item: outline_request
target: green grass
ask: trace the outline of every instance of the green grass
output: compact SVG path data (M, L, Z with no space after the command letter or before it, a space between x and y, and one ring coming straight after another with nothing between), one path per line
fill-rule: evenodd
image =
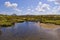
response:
M43 23L49 23L53 24L60 25L60 15L42 15L36 16L32 15L20 16L7 15L0 15L0 26L10 26L15 24L13 23L21 22L19 23L26 21L39 21Z

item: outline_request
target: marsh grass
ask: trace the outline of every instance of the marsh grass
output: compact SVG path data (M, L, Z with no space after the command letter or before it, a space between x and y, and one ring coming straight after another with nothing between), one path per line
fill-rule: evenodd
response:
M38 16L30 15L24 15L20 16L14 15L16 16L10 15L0 15L0 26L8 26L15 25L13 24L18 22L21 23L25 21L30 21L35 22L39 21L41 23L48 23L58 25L60 25L60 15L36 15Z

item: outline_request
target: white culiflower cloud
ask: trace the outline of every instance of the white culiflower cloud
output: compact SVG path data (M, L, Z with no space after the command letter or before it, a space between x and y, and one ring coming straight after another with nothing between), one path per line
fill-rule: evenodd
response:
M11 3L8 1L7 3L6 1L4 5L7 7L15 7L15 8L19 5L16 3Z
M18 4L16 3L12 3L8 1L7 2L6 1L4 5L9 8L13 8L13 10L20 12L21 10L17 8Z
M44 4L41 2L40 1L36 8L36 11L44 12L48 10L50 10L50 5L49 4L45 4L44 2Z

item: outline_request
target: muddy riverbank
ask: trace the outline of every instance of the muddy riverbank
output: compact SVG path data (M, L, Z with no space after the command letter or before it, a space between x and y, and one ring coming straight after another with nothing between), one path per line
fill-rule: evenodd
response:
M42 28L51 29L60 28L60 25L58 25L47 23L40 23L40 25Z

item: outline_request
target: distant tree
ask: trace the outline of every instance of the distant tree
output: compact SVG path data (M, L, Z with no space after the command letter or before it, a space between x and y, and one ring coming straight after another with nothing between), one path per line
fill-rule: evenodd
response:
M14 12L12 15L13 16L17 16Z

